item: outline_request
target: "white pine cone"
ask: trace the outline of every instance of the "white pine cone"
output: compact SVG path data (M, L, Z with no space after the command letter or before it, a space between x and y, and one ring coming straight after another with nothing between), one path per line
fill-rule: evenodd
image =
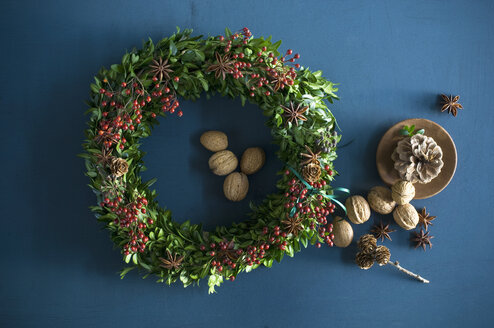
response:
M392 155L392 158L394 162L394 167L399 173L400 178L413 183L417 182L425 184L428 183L439 174L443 166L442 155L442 151L441 147L437 145L433 138L418 134L414 135L414 136L400 140Z

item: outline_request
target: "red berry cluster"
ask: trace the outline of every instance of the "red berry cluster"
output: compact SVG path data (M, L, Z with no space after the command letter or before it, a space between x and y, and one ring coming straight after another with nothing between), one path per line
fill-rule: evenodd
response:
M175 113L176 110L179 106L179 102L176 95L174 91L173 91L168 87L166 82L162 84L159 83L157 77L153 77L153 82L155 82L154 89L151 95L156 98L160 98L160 102L162 103L162 108L163 112L168 112L171 114ZM182 109L177 112L177 117L182 117L183 115ZM179 82L180 78L178 76L174 77L174 82Z
M217 244L212 242L209 246L210 246L209 256L212 258L211 265L216 268L218 272L223 272L224 268L223 266L227 266L231 269L235 269L237 265L234 260L239 257L243 254L243 249L234 249L235 246L233 241L228 242L226 241L222 241ZM206 251L206 246L201 244L200 248L202 251Z
M294 54L291 58L287 58L294 53L290 48L283 56L279 58L275 56L273 52L268 52L267 47L263 47L255 57L249 58L245 55L245 51L240 50L232 54L227 60L233 60L233 67L230 71L234 79L246 78L245 84L250 90L250 97L256 96L256 91L269 97L272 93L289 86L293 85L297 74L294 68L300 68L300 64L295 64L294 67L286 65L300 58L300 54ZM230 53L233 45L240 49L243 45L247 45L249 39L252 35L248 28L244 28L243 30L231 35L230 40L226 40L222 35L218 39L222 42L223 50L226 54Z
M117 215L117 218L112 222L117 226L128 231L128 241L123 248L125 255L138 252L144 252L147 243L149 239L144 233L146 227L154 223L153 219L145 216L147 211L145 206L147 206L148 202L146 198L142 197L137 198L136 201L126 204L121 196L119 196L112 199L106 198L100 204L100 206L110 208L111 211Z
M284 205L286 209L290 212L295 208L294 218L307 218L311 220L309 227L312 230L318 229L319 235L328 246L333 246L332 224L328 224L327 220L327 216L334 213L336 205L324 197L320 194L310 194L310 192L302 182L296 178L292 178L288 183L289 189L285 194L286 202ZM322 182L310 183L311 187L315 190L324 188L327 184L325 180L320 181ZM290 176L290 172L288 169L285 174ZM316 244L316 247L320 247L320 244ZM327 169L329 172L329 165Z

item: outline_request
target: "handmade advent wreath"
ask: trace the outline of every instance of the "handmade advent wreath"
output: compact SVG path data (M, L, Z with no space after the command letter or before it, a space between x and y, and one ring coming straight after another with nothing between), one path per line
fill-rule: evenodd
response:
M322 77L321 71L313 72L294 63L300 56L289 50L281 57L278 51L281 41L273 43L270 38L253 38L248 28L235 33L226 30L225 36L213 37L191 36L191 30L179 31L155 44L150 40L145 42L142 49L136 49L124 55L121 64L112 65L110 69L101 69L91 86L90 113L84 157L91 188L97 195L99 206L91 207L98 219L105 223L116 246L120 248L125 262L131 265L122 271L121 276L136 267L158 276L158 281L170 284L180 279L184 285L196 284L208 275L209 292L222 283L224 278L232 280L242 271L247 272L262 265L270 268L274 260L280 261L285 254L292 256L310 243L320 247L322 243L333 246L332 226L326 217L335 211L335 204L342 206L333 193L344 189L332 189L329 184L336 174L332 163L336 157L336 146L341 137L335 131L335 120L325 103L337 98L334 84ZM262 109L275 142L279 147L277 155L284 164L280 171L281 178L277 184L278 192L267 196L263 203L253 206L250 220L207 232L203 230L201 224L181 223L174 220L171 212L160 207L155 199L156 192L149 189L155 179L144 183L139 175L143 167L143 153L139 148L140 139L150 136L152 127L158 123L158 117L169 114L184 115L179 109L179 98L196 101L204 91L207 97L216 93L256 104Z

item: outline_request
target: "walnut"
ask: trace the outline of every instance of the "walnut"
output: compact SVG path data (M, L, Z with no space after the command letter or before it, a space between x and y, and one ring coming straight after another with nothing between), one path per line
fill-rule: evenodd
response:
M224 183L223 188L226 198L232 201L239 201L243 200L246 196L248 191L249 185L248 178L244 173L234 172L226 177Z
M333 243L338 247L345 247L349 246L353 239L353 230L350 224L345 220L340 217L336 216L332 222L333 226L333 232L334 236Z
M391 191L389 188L381 186L376 186L371 189L367 196L368 203L372 209L378 213L383 214L388 214L392 212L396 205L396 202L392 198Z
M406 230L410 230L416 227L419 221L419 216L415 208L410 204L398 205L393 212L393 217L396 223L401 227Z
M203 133L200 138L200 143L207 149L211 151L216 152L227 149L228 143L228 139L225 133L224 133L220 131L208 131L204 133Z
M369 205L364 197L357 195L349 197L346 201L345 205L347 209L347 213L348 217L352 223L356 224L360 224L365 222L369 219L371 214Z
M411 182L405 181L402 180L395 183L392 187L392 198L398 205L402 205L410 202L415 196L415 188Z
M236 169L237 165L238 165L238 161L235 155L231 151L227 150L223 150L218 152L217 152L211 156L208 163L210 168L214 174L222 176L227 175Z
M265 162L266 157L263 149L259 147L252 147L246 149L243 154L240 161L240 168L242 172L248 175L253 174L257 172L261 169Z

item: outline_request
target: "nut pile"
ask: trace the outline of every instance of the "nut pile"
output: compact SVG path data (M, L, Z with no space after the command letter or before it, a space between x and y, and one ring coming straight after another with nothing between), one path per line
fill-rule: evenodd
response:
M249 183L247 176L256 173L261 169L265 162L265 153L261 147L252 147L245 150L240 161L240 172L234 172L238 166L239 162L235 154L227 149L228 145L228 138L226 134L220 131L207 131L201 135L200 142L205 148L215 153L210 158L208 162L209 167L214 174L221 176L226 176L223 186L223 190L226 198L232 201L240 201L244 199L248 193Z

